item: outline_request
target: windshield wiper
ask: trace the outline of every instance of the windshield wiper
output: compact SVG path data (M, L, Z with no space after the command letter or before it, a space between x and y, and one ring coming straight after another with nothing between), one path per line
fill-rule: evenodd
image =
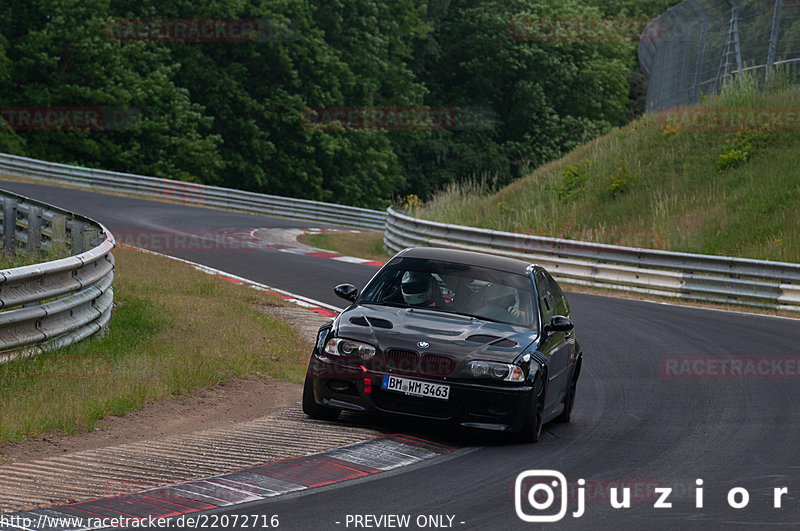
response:
M432 314L438 316L436 317L444 316L455 319L470 321L470 322L475 320L475 317L466 314L458 313L442 309L436 308L431 308L415 307L411 306L410 309L411 313L421 313L425 314L427 313Z
M394 302L384 301L386 302L370 301L360 303L366 305L370 305L385 306L401 308L408 308L412 307L405 303Z

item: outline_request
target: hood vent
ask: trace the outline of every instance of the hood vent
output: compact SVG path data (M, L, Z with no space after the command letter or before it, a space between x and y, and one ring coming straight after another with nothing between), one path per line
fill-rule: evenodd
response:
M393 329L393 325L390 321L373 317L369 317L368 321L374 328Z
M478 334L467 337L467 341L483 344L489 344L494 347L507 348L512 348L518 346L515 341L497 336Z
M391 329L393 326L391 322L387 320L382 319L373 317L371 318L367 318L363 316L357 316L350 319L350 323L355 325L368 327L371 326L375 328Z
M503 339L497 336L496 336L477 334L479 335L474 335L467 337L467 341L483 344L490 343L499 340Z
M506 338L498 340L492 343L491 342L491 346L505 348L512 348L517 346L516 342Z

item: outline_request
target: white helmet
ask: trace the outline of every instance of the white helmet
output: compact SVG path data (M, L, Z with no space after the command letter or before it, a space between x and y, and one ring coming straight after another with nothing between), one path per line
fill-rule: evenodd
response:
M424 305L430 303L433 299L433 279L430 274L422 272L408 271L404 273L401 282L401 290L405 303L411 305Z

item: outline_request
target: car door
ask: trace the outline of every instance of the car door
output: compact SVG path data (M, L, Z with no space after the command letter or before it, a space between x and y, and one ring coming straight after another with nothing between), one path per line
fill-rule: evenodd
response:
M548 360L548 384L545 402L545 416L552 414L561 402L568 382L570 365L574 349L574 339L572 331L549 332L543 336L541 350ZM563 293L558 285L545 270L539 270L535 275L539 292L539 300L543 316L543 325L547 324L553 316L560 315L568 316L569 310Z

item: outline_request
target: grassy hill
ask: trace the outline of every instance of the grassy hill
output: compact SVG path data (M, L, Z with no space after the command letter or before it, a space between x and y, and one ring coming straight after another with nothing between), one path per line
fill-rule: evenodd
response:
M614 244L700 253L800 262L800 87L785 86L770 93L759 92L753 80L745 78L729 85L721 94L676 114L648 115L577 149L561 159L544 166L499 191L492 192L486 180L448 189L412 212L419 217L456 224ZM741 116L743 127L720 127L721 122Z

